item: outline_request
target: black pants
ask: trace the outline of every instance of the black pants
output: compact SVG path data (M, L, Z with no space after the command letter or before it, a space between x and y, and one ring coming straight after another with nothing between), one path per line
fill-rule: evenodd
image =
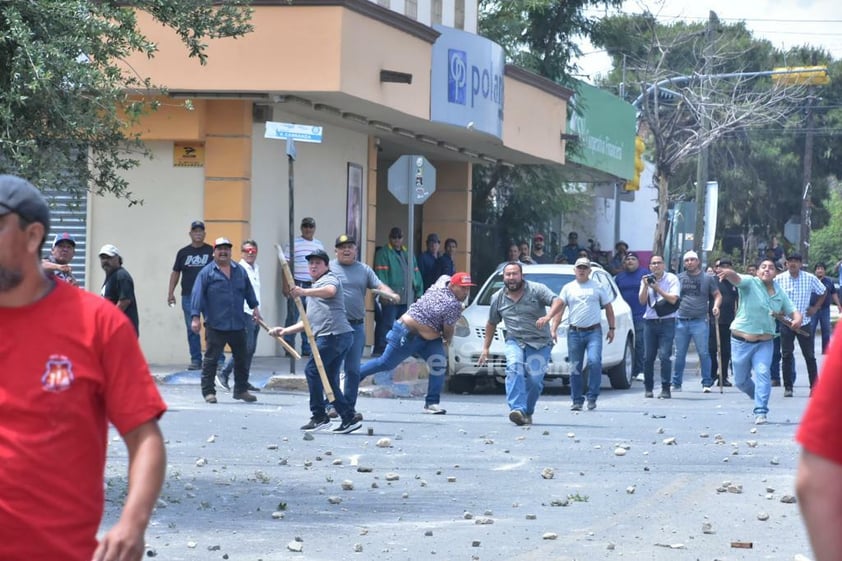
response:
M710 321L709 328L709 352L711 359L711 377L716 385L716 379L719 374L719 352L721 352L722 360L722 370L723 380L727 380L730 372L731 356L731 337L730 324L719 324L719 349L717 348L716 333L716 324Z
M792 389L794 381L794 363L793 356L795 339L797 339L806 363L808 373L810 388L812 389L815 383L817 376L817 363L815 358L814 339L809 326L803 329L808 332L807 335L801 335L782 325L780 328L781 352L782 357L781 359L783 378L783 382L785 389Z
M205 326L207 347L204 356L202 368L201 387L203 396L216 393L214 385L214 378L216 374L219 358L226 344L230 346L234 362L234 386L232 391L236 394L246 391L248 386L248 352L246 334L245 330L241 329L232 331L226 331L218 330Z

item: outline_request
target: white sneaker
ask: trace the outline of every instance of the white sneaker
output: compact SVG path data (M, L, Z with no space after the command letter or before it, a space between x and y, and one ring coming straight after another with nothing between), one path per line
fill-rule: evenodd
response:
M755 425L763 425L767 423L767 419L766 415L760 414L755 417Z
M446 414L446 410L442 408L437 404L431 404L425 406L423 411L428 414L439 415Z
M635 379L642 382L646 380L645 379L644 373L638 373Z

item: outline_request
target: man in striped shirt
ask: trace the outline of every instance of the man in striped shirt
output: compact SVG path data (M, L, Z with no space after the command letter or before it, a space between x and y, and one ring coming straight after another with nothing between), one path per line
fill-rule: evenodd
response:
M295 285L305 289L312 287L312 278L309 271L306 257L318 251L325 251L322 242L315 238L316 223L313 217L306 217L302 219L300 227L301 235L294 239L294 256L290 255L289 243L285 245L284 252L292 264ZM284 294L287 298L287 312L285 328L295 324L299 321L299 314L298 309L290 295L291 288L284 277L282 289ZM309 342L305 334L301 331L301 356L307 356L311 354ZM291 346L295 347L295 332L284 336L285 341ZM306 305L306 298L301 297L302 303Z
M810 325L812 318L821 307L825 297L826 289L820 280L814 275L802 269L802 256L798 253L792 253L786 259L786 271L776 276L775 280L781 288L787 295L802 316L802 326L805 334L798 333L782 323L780 327L781 353L781 359L785 392L783 397L793 397L793 388L795 375L793 356L795 339L797 339L806 363L807 367L811 392L817 377L817 363L815 358L814 339ZM814 304L810 306L810 299L813 292L818 296Z

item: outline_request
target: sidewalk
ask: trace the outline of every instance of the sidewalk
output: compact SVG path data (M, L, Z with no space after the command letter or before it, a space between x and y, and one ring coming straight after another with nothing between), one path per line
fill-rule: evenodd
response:
M426 395L427 375L426 365L421 360L407 360L396 368L393 372L383 372L365 380L360 386L360 394L375 397L416 397ZM305 367L309 359L307 357L294 361L294 369L290 369L291 359L287 357L254 357L249 377L249 382L259 388L271 391L307 391L307 384L304 373ZM189 371L185 363L173 365L150 364L151 373L158 384L200 384L201 370ZM370 357L365 357L362 362L368 361Z

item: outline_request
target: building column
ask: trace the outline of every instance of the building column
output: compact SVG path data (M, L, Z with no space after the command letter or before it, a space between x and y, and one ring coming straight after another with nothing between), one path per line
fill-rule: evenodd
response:
M237 247L251 235L251 177L252 155L252 102L243 100L207 100L204 215L209 236L208 242L212 244L214 237L225 236Z
M442 251L447 238L455 239L458 245L454 260L456 271L470 271L472 220L472 165L467 162L449 162L431 161L436 170L436 190L423 206L422 235L422 244L429 233L436 232L442 240ZM425 245L420 248L421 252L427 249Z

